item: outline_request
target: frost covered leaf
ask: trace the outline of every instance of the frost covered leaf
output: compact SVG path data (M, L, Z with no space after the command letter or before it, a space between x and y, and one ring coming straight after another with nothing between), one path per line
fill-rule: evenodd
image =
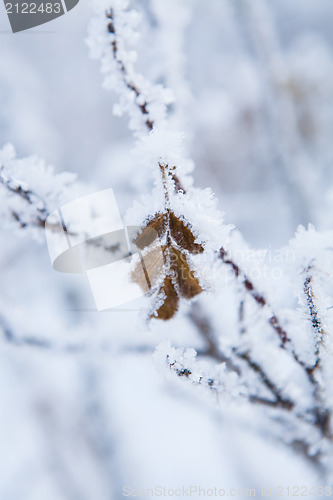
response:
M163 254L161 253L159 248L154 248L148 251L141 260L137 262L133 271L132 272L132 280L138 284L144 291L147 286L147 280L149 288L157 286L160 281L161 270L163 267L164 262L163 259Z
M166 320L171 319L175 313L178 309L179 297L170 276L166 276L166 277L162 286L158 292L158 299L162 301L162 305L158 309L153 315L159 319Z
M151 244L154 240L157 233L160 238L165 235L168 227L169 227L170 235L176 244L181 248L188 251L193 254L203 253L204 249L202 245L195 242L195 237L188 226L171 211L168 213L158 214L147 223L135 240L136 245L141 249L142 249Z
M178 309L180 298L191 299L203 291L202 287L190 261L190 254L198 254L204 252L204 247L197 242L188 222L177 217L167 202L164 213L159 212L147 221L133 242L144 252L141 261L137 263L131 275L133 281L140 285L141 289L146 289L147 283L155 297L154 309L150 316L165 320L172 318Z
M151 316L166 320L171 318L178 309L179 298L191 299L203 291L198 279L195 275L188 260L188 248L182 246L174 239L171 227L169 214L165 214L162 218L159 214L156 220L149 221L137 237L138 246L144 250L144 268L141 262L137 263L132 273L132 280L140 285L142 289L146 289L147 275L149 278L149 287L153 292L157 291L156 298L157 309ZM203 252L203 247L194 242L194 237L189 228L182 223L184 230L191 235L192 245L188 247L194 249L192 253ZM167 243L156 248L155 237L152 241L153 233L158 235L158 239ZM176 219L176 217L173 213L171 218ZM182 243L183 239L181 237L178 241ZM154 225L156 232L151 229ZM146 248L142 245L146 242Z
M162 237L166 230L167 220L167 216L164 212L163 214L158 214L145 225L142 230L137 236L133 242L141 249L143 249L148 246L154 241L156 237L156 232L159 237Z
M193 254L203 253L204 249L202 245L195 243L195 238L190 229L185 225L183 221L176 217L172 211L170 214L170 232L172 237L177 244L181 247Z
M198 294L201 293L202 289L197 278L195 277L185 254L175 248L170 247L165 250L164 256L166 253L169 257L172 264L171 267L172 275L176 281L181 296L188 299L192 298Z

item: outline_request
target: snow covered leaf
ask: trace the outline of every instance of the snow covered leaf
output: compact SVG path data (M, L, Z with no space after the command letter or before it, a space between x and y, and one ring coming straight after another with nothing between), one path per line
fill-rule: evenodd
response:
M137 263L132 274L133 281L139 284L142 288L146 288L146 273L149 277L149 287L156 295L155 310L150 316L165 320L172 318L178 309L179 298L191 299L203 291L198 279L195 275L188 257L190 253L195 254L201 253L205 250L202 245L195 242L195 237L188 225L177 217L169 208L165 213L159 213L149 220L134 240L135 244L143 251L144 271L141 261Z

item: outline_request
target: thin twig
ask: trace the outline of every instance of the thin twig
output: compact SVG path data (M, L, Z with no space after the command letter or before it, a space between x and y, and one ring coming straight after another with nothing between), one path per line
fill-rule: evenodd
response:
M249 352L244 353L240 352L236 349L233 350L233 356L229 357L223 353L220 348L212 326L208 318L198 304L196 303L190 312L189 316L203 338L206 344L206 350L200 352L200 354L221 362L225 363L228 369L239 374L242 374L241 366L238 361L244 362L253 373L260 378L262 383L271 393L274 398L273 400L267 400L254 396L249 397L250 401L255 402L260 401L263 405L267 401L267 405L279 407L290 410L295 406L288 398L284 398L279 390L269 376L260 365L251 359Z
M313 291L312 282L312 276L307 274L304 284L303 290L306 298L310 316L311 326L315 333L317 338L315 349L316 362L312 370L314 370L319 367L320 361L320 348L322 344L325 332L317 307L315 303L315 296Z
M245 361L250 368L258 375L261 381L268 390L274 395L275 399L274 401L268 401L270 406L280 407L287 410L292 410L295 405L291 400L282 396L280 391L261 366L251 358L249 352L237 354L241 359Z
M137 83L133 82L129 76L129 73L124 62L119 55L117 37L117 31L115 26L114 11L111 9L105 13L108 21L109 21L107 27L108 31L113 37L111 44L113 57L122 76L122 78L128 90L135 93L136 98L135 103L142 114L145 121L145 124L149 132L154 128L155 124L149 112L149 102L144 97ZM175 191L185 193L185 190L182 185L179 178L176 173L176 167L170 168L169 170L167 165L165 166L158 164L162 175L162 181L165 181L166 171L168 168L168 175L174 182Z
M7 190L15 194L19 197L27 202L31 206L35 204L36 200L42 203L43 207L41 208L36 208L36 212L37 212L35 225L38 227L44 227L45 221L49 215L49 211L47 210L45 201L36 193L33 191L24 187L19 183L15 183L4 175L4 168L3 164L0 168L0 184L6 187ZM21 221L20 216L14 211L12 211L12 216L20 225L23 228L27 226L27 223Z
M286 344L290 342L287 333L282 326L280 321L275 313L272 311L265 298L255 287L253 283L234 261L229 257L225 249L222 246L219 251L219 256L225 264L231 266L236 278L239 278L245 289L247 291L260 307L264 307L271 310L271 317L269 318L269 322L272 327L278 335L281 341L281 347L285 348Z
M109 21L107 27L109 33L113 35L113 39L111 43L113 56L118 66L119 70L123 77L124 82L128 89L135 94L136 98L135 102L137 106L145 118L145 124L149 132L154 128L154 122L150 116L148 109L149 103L144 99L142 99L143 103L139 103L142 93L137 84L133 82L130 78L124 61L120 58L118 49L117 36L117 32L115 27L114 18L114 12L111 8L110 10L106 12L106 16Z
M304 283L303 288L307 303L312 330L313 330L317 338L315 346L315 354L316 360L314 365L308 370L308 374L311 378L315 387L314 396L317 404L315 411L316 424L322 431L323 435L332 437L331 420L332 418L330 410L326 406L322 397L320 385L314 373L320 368L320 349L323 343L324 338L326 334L316 303L316 299L312 285L313 278L311 274L307 274ZM307 273L311 270L311 266L307 269Z

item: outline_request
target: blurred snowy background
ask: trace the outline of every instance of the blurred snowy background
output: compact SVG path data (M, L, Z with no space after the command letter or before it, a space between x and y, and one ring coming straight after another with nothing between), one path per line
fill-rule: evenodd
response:
M208 396L185 390L157 370L151 355L156 345L168 339L176 346L200 348L200 339L188 318L182 314L170 323L154 325L148 329L141 319L138 304L128 304L119 310L96 313L85 277L55 274L50 264L45 242L40 245L12 229L0 229L0 296L0 500L88 500L121 499L123 486L140 487L195 485L225 488L261 488L279 485L317 485L317 476L308 464L281 445L256 432L255 416L247 416L244 408L220 411ZM172 88L177 100L170 110L170 125L185 132L188 152L195 162L195 181L198 186L210 186L219 198L219 208L225 212L227 223L234 224L251 246L275 249L288 243L298 225L312 223L320 230L332 229L333 214L333 5L331 0L277 0L273 2L258 0L136 0L132 4L143 13L138 68L148 77ZM82 0L74 10L51 23L13 36L2 4L0 8L0 144L14 143L19 158L36 154L55 166L56 172L71 171L89 186L90 191L112 187L123 216L134 200L152 188L151 171L137 171L131 150L134 144L126 119L112 116L115 97L102 89L98 62L89 59L85 39L92 14L87 1ZM229 308L221 309L221 293L201 299L224 332L236 320Z

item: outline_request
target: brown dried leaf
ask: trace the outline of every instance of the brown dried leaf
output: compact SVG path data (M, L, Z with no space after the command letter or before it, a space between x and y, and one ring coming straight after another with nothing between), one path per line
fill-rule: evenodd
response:
M166 231L167 218L167 214L165 213L163 214L158 214L151 220L147 224L142 230L139 234L134 240L134 243L139 247L137 248L143 249L151 244L157 237L157 236L161 238L165 233Z
M171 319L177 311L178 309L179 298L170 277L168 275L159 291L159 295L164 292L165 298L163 304L160 306L155 315L151 315L151 317L156 317L165 321Z
M181 296L185 298L190 299L194 297L203 291L200 285L198 280L195 276L188 263L186 256L179 251L172 247L171 254L171 268L172 274L179 287L179 292Z
M193 254L198 254L203 252L204 248L199 244L195 243L195 238L193 234L189 228L185 225L183 221L177 218L172 211L170 214L170 231L172 237L179 247L184 249L188 251Z
M135 266L131 274L131 280L139 285L145 293L151 288L158 286L158 282L161 281L161 274L163 267L164 258L162 248L158 247L148 252L146 255L142 256Z
M138 284L145 293L151 289L156 292L159 299L163 296L163 303L152 316L164 320L172 318L178 309L180 297L191 299L203 291L188 262L187 257L182 250L195 254L203 253L204 249L202 245L195 243L195 238L190 228L172 212L158 213L146 225L136 237L134 241L138 248L143 249L150 246L156 239L164 237L169 229L170 233L164 246L157 246L146 253L136 265L131 274L131 279ZM163 276L164 263L168 269L167 274ZM173 245L172 240L176 243L180 250Z

